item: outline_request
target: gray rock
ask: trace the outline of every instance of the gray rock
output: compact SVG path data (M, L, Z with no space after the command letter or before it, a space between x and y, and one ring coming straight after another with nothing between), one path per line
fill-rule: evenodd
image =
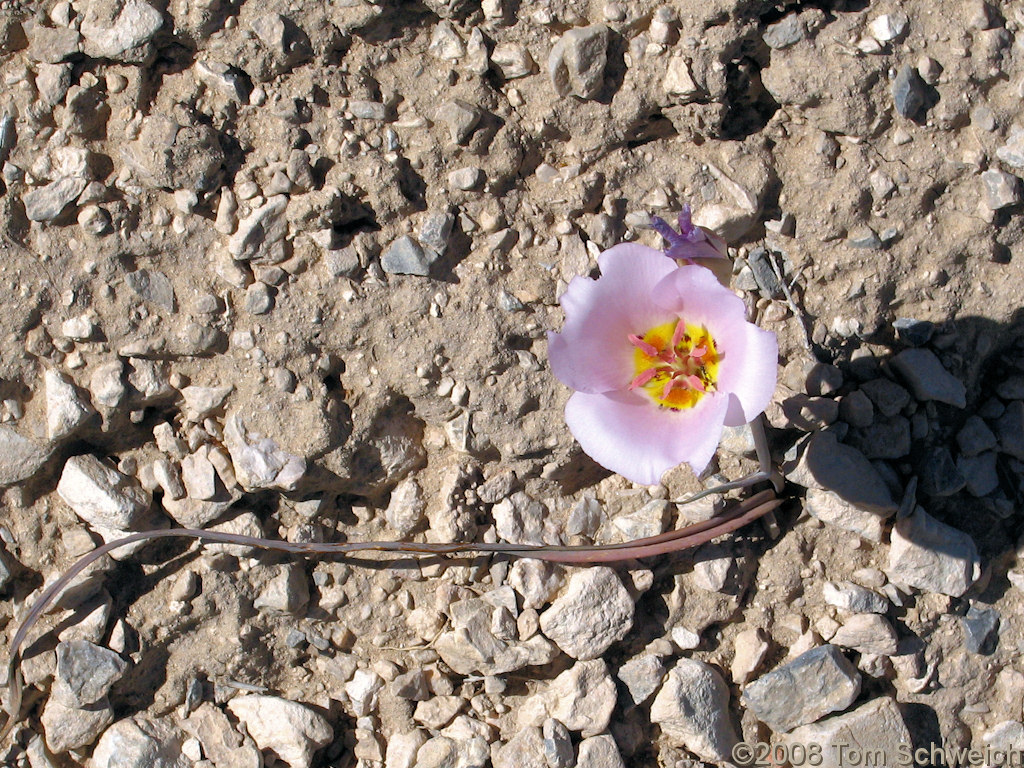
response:
M607 53L611 32L603 23L569 30L553 46L548 59L548 74L558 96L574 95L583 99L593 99L599 94L603 86L607 59Z
M671 745L683 747L705 761L714 762L728 761L738 738L729 716L729 692L725 682L716 670L706 663L690 658L681 658L672 669L652 705L650 719L661 726L662 733Z
M897 318L893 324L899 340L912 347L919 347L928 343L934 332L934 323L910 318Z
M871 425L874 419L874 406L870 398L860 390L854 390L840 399L839 404L839 415L842 420L853 427L867 427Z
M224 161L224 153L215 130L206 125L180 126L174 118L161 114L152 114L143 120L138 139L124 147L121 157L142 182L154 188L200 192L214 188Z
M575 761L574 749L569 731L561 722L553 718L549 718L542 724L543 749L548 768L573 768Z
M747 261L759 290L765 298L783 298L782 286L771 265L771 257L764 247L753 248L747 258Z
M996 424L996 428L1000 451L1024 462L1024 401L1016 400L1009 404L1003 414L999 418Z
M996 394L1001 398L1005 400L1024 400L1024 376L1017 375L1008 377L997 384L995 390Z
M57 493L81 519L90 524L118 530L130 530L149 508L151 501L149 493L140 487L136 481L102 462L94 456L86 454L72 457L66 461L57 486Z
M576 768L626 768L613 737L609 733L584 739L580 742L576 764Z
M896 701L886 695L863 704L849 712L794 729L782 742L792 748L799 744L805 749L811 744L822 745L821 758L818 768L842 768L851 764L854 755L877 755L897 756L901 748L913 742ZM845 751L838 745L846 745Z
M1014 130L1004 145L998 148L995 153L998 159L1008 166L1020 170L1024 169L1024 131L1018 130Z
M56 180L42 187L26 192L23 197L26 215L31 221L52 221L58 218L65 209L81 195L88 183L86 179L69 177Z
M962 596L980 575L980 562L975 544L969 535L940 522L919 507L912 515L897 521L891 535L887 574L892 582L954 597Z
M884 597L869 589L850 582L825 582L823 586L823 596L826 603L854 613L870 613L885 614L890 606L889 601Z
M925 91L926 85L914 67L908 64L903 66L896 75L892 85L892 94L896 110L901 116L911 119L917 117L925 102Z
M81 52L81 35L74 28L46 27L37 24L31 29L28 57L34 61L51 64L55 64L70 60Z
M966 390L962 382L947 371L931 350L914 348L902 351L891 360L892 367L905 382L915 396L920 400L941 402L963 409L966 405Z
M975 456L967 456L961 455L957 460L957 468L965 480L966 489L973 497L980 498L988 495L999 487L999 479L997 469L997 456L995 452L989 451Z
M139 63L148 57L148 53L137 50L147 45L163 26L164 18L160 11L142 0L107 0L102 2L91 3L87 8L81 24L81 32L85 40L84 53L93 58L107 58Z
M835 365L818 362L814 362L807 372L804 384L805 391L812 397L833 395L843 386L844 378L842 371Z
M1019 204L1024 200L1024 190L1018 177L1009 173L995 169L989 169L981 173L981 180L983 185L985 205L990 209L994 211Z
M853 532L870 541L881 542L885 517L873 512L866 511L846 501L836 493L816 488L808 488L805 499L805 507L809 513L822 522Z
M236 232L229 238L228 251L236 261L246 261L261 264L275 264L284 260L287 254L284 245L284 239L288 231L288 223L286 215L288 200L287 195L276 195L267 199L265 203L251 212L249 216L239 222Z
M527 726L514 735L507 743L494 749L492 753L493 768L548 768L545 754L544 741L541 728L534 726ZM456 764L454 757L448 761L440 764L428 763L432 766L437 765L437 768ZM417 768L424 763L423 756L422 747L417 757Z
M272 311L274 304L274 293L272 288L264 283L258 281L247 287L245 295L245 308L246 312L252 315L265 315Z
M861 509L887 517L896 511L898 506L884 480L863 453L852 447L839 443L835 435L827 431L814 433L805 441L797 461L784 463L783 468L789 480L805 487L831 491L847 502Z
M449 211L429 213L423 221L418 234L419 243L439 255L443 255L447 249L456 217Z
M785 732L818 720L830 713L843 710L855 700L860 690L861 676L835 645L824 645L805 652L792 661L766 674L747 686L742 696L742 701L756 717L774 730Z
M869 226L864 225L856 227L849 232L847 237L847 241L851 247L862 249L879 249L882 245L882 241L876 232Z
M927 453L919 468L920 486L923 492L931 496L949 496L961 490L966 484L966 480L959 470L950 453L945 447L940 446L932 449Z
M448 177L450 186L455 189L460 190L467 191L475 189L481 186L486 178L484 172L480 168L473 166L469 166L453 170Z
M94 768L190 768L194 763L181 752L185 734L167 720L149 720L139 715L116 722L104 732L92 754L90 765Z
M428 276L431 265L436 258L435 254L424 250L416 240L410 236L405 235L396 239L381 257L381 267L387 274L401 274L423 276Z
M994 608L980 608L976 603L972 603L966 615L961 618L961 622L964 632L964 643L969 652L979 654L991 654L995 649L998 638L997 630L1000 622L1000 613Z
M633 626L634 606L632 599L614 570L600 566L576 571L571 576L566 590L540 617L541 631L574 659L585 660L597 658L613 643L625 636Z
M894 655L898 649L898 637L891 624L882 616L872 613L856 614L847 619L831 638L830 642L841 647L852 648L863 654Z
M444 104L440 107L435 115L436 119L447 124L452 142L464 147L468 142L481 119L482 113L479 108L460 99L455 99ZM421 243L423 241L421 233Z
M112 685L120 679L128 668L128 664L115 652L84 640L72 640L59 643L56 650L57 661L56 680L52 695L59 697L66 706L81 708L102 702L106 697Z
M172 313L176 310L175 294L172 284L165 274L156 270L140 269L125 274L125 280L132 291L145 300L157 305Z
M275 574L266 584L254 601L253 607L259 610L265 609L281 613L299 614L308 603L310 598L307 578L304 570L294 563L274 567Z
M557 532L545 529L545 521L550 519L550 513L544 504L535 500L522 491L517 491L491 508L496 532L500 540L520 544L557 544Z
M963 426L957 434L956 439L962 454L968 456L975 456L981 453L995 448L998 443L996 436L989 428L982 418L976 415L971 415L965 422Z
M276 59L284 66L290 68L309 60L313 54L312 44L307 34L290 18L274 13L269 13L255 19L252 24L252 28L260 40L273 54Z
M388 109L386 105L380 102L365 100L350 100L348 104L348 110L354 118L383 122L388 120Z
M883 416L890 417L895 416L907 406L911 399L910 393L903 387L887 379L880 378L864 382L860 388L871 400Z
M764 41L770 48L778 50L794 45L804 39L806 35L806 29L797 13L790 13L779 21L769 25L762 37Z
M306 463L304 459L281 449L273 439L249 432L237 413L231 413L226 418L223 443L229 452L238 482L247 491L274 488L288 491L293 490L306 473Z
M659 687L665 674L665 665L660 656L648 653L632 658L620 667L616 676L626 687L626 693L631 706L638 706L644 703Z
M85 708L68 707L59 697L53 696L46 703L40 718L45 732L46 746L53 754L61 754L73 749L79 749L93 744L114 720L114 711L105 698L101 703Z
M850 445L860 450L867 459L898 459L908 455L911 447L911 426L909 420L901 416L896 416L873 424L865 428L852 430L848 438Z

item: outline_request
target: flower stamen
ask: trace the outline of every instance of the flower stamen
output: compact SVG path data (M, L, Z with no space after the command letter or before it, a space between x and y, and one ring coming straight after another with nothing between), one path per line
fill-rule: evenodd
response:
M705 327L687 323L681 318L649 329L645 334L631 334L627 337L634 348L634 365L636 374L629 386L630 390L643 389L658 405L676 410L693 407L706 394L714 390L717 377L717 367L721 357L714 340Z

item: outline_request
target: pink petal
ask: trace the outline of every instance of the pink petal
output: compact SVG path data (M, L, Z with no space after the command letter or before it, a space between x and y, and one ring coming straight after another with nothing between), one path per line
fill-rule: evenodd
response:
M604 252L599 258L602 274L599 280L578 277L573 279L559 300L567 314L562 333L548 333L551 371L564 383L575 390L593 393L626 388L635 375L633 360L634 348L629 342L628 335L641 333L672 318L671 314L653 304L650 297L655 286L677 267L659 251L637 244L621 244Z
M632 392L612 392L597 394L577 392L567 402L565 414L567 424L584 451L602 466L634 482L649 485L656 484L667 470L683 462L688 463L698 474L706 468L717 448L729 399L714 394L703 397L694 408L676 412L656 407L644 394Z
M730 401L724 424L728 426L739 426L752 420L768 406L776 388L778 356L778 345L776 335L747 322L744 329L747 337L741 366L734 366L737 371L733 376L734 368L723 361L719 370L719 380L727 379Z

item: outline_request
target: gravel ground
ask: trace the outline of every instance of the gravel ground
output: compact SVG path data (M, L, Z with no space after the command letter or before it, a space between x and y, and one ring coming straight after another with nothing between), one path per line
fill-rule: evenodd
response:
M753 468L748 431L730 431L705 478L676 468L656 487L637 487L597 466L576 446L561 417L569 392L548 371L545 332L562 326L558 297L573 276L594 273L600 251L625 240L661 247L649 215L671 218L684 205L731 244L735 287L759 325L779 334L779 388L767 412L773 450L787 477L786 503L772 518L693 551L615 567L578 568L500 558L309 560L234 546L161 543L120 551L83 574L36 631L25 659L26 715L1 753L7 766L541 768L750 764L736 744L774 743L776 763L840 766L872 753L890 764L944 764L911 749L1024 749L1024 574L1015 561L1024 485L1024 181L1024 12L975 0L807 3L710 0L704 2L295 0L1 0L0 5L0 281L0 577L3 650L38 592L97 544L134 531L181 524L306 542L384 539L590 543L624 541L708 518L713 505L675 501Z

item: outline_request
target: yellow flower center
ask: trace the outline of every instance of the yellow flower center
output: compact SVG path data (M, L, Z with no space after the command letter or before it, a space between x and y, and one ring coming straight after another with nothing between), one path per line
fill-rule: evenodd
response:
M629 342L634 345L634 363L635 377L630 384L629 389L643 389L657 405L677 410L691 408L707 393L714 390L721 356L712 337L706 328L677 319L651 328L642 335L629 335Z

